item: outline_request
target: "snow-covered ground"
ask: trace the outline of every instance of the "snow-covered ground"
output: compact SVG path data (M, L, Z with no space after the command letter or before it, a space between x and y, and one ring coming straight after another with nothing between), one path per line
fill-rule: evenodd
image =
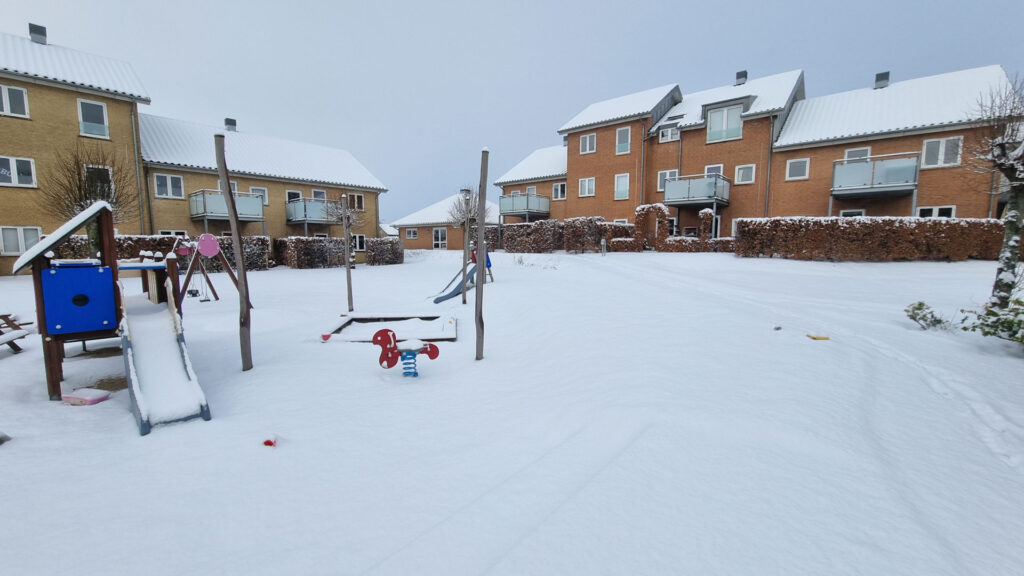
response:
M818 575L823 574L1018 575L1024 573L1024 354L1017 345L958 331L922 331L902 313L906 304L923 299L948 317L984 302L993 280L994 262L862 264L743 259L721 254L493 255L496 283L485 286L486 358L475 362L473 303L429 301L458 270L459 253L408 253L406 265L354 269L356 311L389 314L440 313L458 318L459 341L439 344L439 359L420 358L418 380L379 367L377 346L319 338L346 308L344 270L279 270L251 273L255 369L240 372L237 296L224 274L214 275L220 302L185 301L185 336L214 419L161 426L140 438L124 390L99 405L75 407L47 401L38 336L29 336L19 356L0 349L0 430L14 438L0 447L0 566L3 574L683 574ZM122 359L70 356L65 363L65 390L124 373ZM0 308L34 319L30 279L0 277Z

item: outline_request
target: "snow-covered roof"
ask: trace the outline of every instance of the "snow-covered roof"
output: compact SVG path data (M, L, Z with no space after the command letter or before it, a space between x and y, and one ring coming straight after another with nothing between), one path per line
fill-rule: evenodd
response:
M793 97L803 90L803 70L793 70L787 72L751 79L740 85L722 86L689 94L683 94L681 102L677 104L653 126L652 133L667 125L685 128L701 125L706 120L702 117L704 106L750 98L750 104L743 114L744 117L760 115L784 109Z
M451 205L463 202L463 197L459 192L440 201L397 220L390 224L396 228L403 227L434 225L447 225L451 219L449 213ZM499 206L495 203L487 200L486 224L498 224Z
M151 102L141 81L127 62L90 54L51 44L41 44L24 37L4 33L0 33L0 72L56 82L105 92L146 103Z
M532 180L539 180L565 177L567 173L567 150L565 146L561 145L538 149L534 151L493 183L497 186Z
M12 269L12 274L16 274L23 268L79 229L103 210L112 211L111 205L104 201L99 201L94 203L38 242L23 253L15 262Z
M225 134L225 153L229 171L236 173L349 187L386 191L386 187L346 150L261 136L242 132L226 131L222 128L140 113L139 118L143 160L150 163L208 170L217 170L213 135L219 133Z
M672 97L672 102L678 102L680 95L679 87L675 84L671 84L591 104L561 127L557 132L562 133L586 127L634 117L639 117L652 114L659 104Z
M381 223L380 227L383 233L388 236L398 236L398 230L389 224L385 224Z
M803 100L795 105L775 144L778 147L896 132L942 127L979 119L978 102L992 90L1006 86L1009 80L1001 66L994 65L892 83L886 87L878 89L871 87Z

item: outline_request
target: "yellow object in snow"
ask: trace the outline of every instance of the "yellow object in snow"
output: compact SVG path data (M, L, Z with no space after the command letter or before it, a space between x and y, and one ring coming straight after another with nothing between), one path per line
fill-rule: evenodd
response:
M828 340L831 339L827 336L822 335L818 335L807 333L807 337L813 340Z

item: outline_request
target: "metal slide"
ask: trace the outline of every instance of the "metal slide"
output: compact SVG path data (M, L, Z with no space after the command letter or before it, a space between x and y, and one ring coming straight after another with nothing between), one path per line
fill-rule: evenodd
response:
M435 304L439 303L461 294L462 290L462 286L461 283L456 283L456 286L449 292L434 299ZM467 271L466 282L466 289L468 290L475 286L474 278L475 276L476 265L472 265Z
M168 303L153 304L145 294L122 296L125 315L122 324L122 347L133 412L138 424L140 435L147 435L154 425L182 421L198 417L209 420L211 416L205 396L192 369L178 316L174 308L173 299Z

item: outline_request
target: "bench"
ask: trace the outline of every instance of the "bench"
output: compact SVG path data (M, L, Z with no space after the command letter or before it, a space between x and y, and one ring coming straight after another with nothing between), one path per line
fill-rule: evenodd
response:
M30 333L17 322L16 316L9 314L0 314L0 344L5 344L12 349L14 353L18 353L23 350L15 341L26 337ZM26 325L32 322L27 322Z

